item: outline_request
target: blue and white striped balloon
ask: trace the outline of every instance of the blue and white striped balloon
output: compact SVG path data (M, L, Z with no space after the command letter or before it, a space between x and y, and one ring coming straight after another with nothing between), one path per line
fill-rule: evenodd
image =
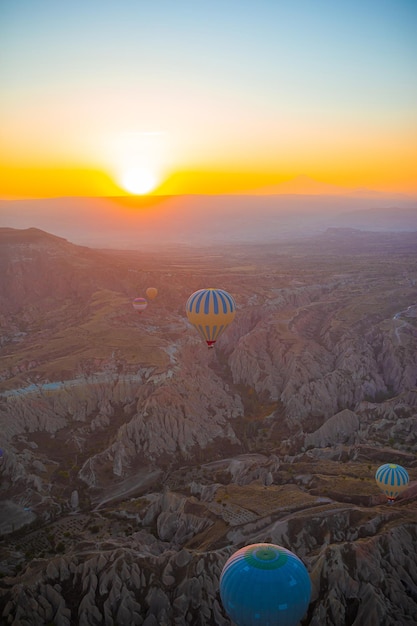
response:
M388 500L392 501L396 499L400 493L407 488L409 481L409 476L407 471L402 466L395 464L384 464L379 467L376 472L375 477L376 482L381 491L387 496Z
M217 289L210 288L206 289L201 289L193 293L188 299L186 306L186 312L188 319L204 339L209 347L212 347L227 327L234 319L236 311L236 305L234 299L229 293L222 289Z

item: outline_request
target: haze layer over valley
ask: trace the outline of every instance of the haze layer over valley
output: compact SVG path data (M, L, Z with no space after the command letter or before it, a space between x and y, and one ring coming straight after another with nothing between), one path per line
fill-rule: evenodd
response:
M329 228L341 227L380 232L402 232L417 231L417 199L411 196L393 195L363 190L342 193L338 188L325 192L327 188L307 178L300 183L296 180L286 186L281 184L282 192L268 195L188 195L178 196L76 197L6 200L0 200L0 221L1 225L19 229L36 227L63 237L74 243L95 247L126 249L140 249L164 245L228 245L232 243L280 243L323 233Z
M83 247L37 229L0 228L0 443L3 453L0 469L0 572L0 621L5 624L229 625L218 591L220 571L229 556L243 544L273 542L294 551L308 567L314 591L304 624L389 626L417 623L417 387L417 232L367 232L350 227L321 229L316 235L261 244L255 242L192 246L182 244L143 250L100 250ZM232 294L238 307L235 320L210 351L184 316L188 295L202 287L220 287ZM386 462L402 464L410 474L410 486L392 506L378 490L374 478L377 467ZM140 316L132 307L132 300L154 286L159 293Z

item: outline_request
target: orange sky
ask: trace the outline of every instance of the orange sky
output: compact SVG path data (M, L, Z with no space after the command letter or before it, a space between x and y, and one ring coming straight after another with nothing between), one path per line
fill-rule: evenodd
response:
M413 26L417 18L417 4L408 0L352 6L323 0L280 3L262 0L257 5L217 2L191 9L188 2L138 3L126 0L106 6L96 1L60 3L47 0L23 0L0 7L0 77L3 91L0 107L0 197L106 196L133 193L177 194L188 193L246 193L279 192L279 185L302 175L332 185L417 195L417 89L416 85L417 45Z

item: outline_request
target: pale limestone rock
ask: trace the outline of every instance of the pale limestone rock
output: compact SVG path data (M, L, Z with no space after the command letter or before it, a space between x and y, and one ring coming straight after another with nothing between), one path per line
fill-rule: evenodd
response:
M324 447L340 443L353 443L356 434L360 425L359 419L357 414L347 409L345 409L326 420L324 424L316 431L305 436L305 446Z
M77 510L79 506L79 495L77 490L75 490L71 493L70 504L70 505L73 510Z

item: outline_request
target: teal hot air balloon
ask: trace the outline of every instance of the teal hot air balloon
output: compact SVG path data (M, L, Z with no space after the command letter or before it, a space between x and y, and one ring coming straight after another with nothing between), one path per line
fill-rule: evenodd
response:
M392 503L397 498L399 494L407 488L409 481L409 476L407 471L402 466L395 464L389 464L389 463L380 466L377 470L375 476L376 483L380 489L387 497L389 502Z
M311 598L311 584L308 572L302 561L290 551L278 545L267 543L258 543L241 548L230 557L223 568L220 579L220 596L226 612L236 626L296 626L306 612Z

